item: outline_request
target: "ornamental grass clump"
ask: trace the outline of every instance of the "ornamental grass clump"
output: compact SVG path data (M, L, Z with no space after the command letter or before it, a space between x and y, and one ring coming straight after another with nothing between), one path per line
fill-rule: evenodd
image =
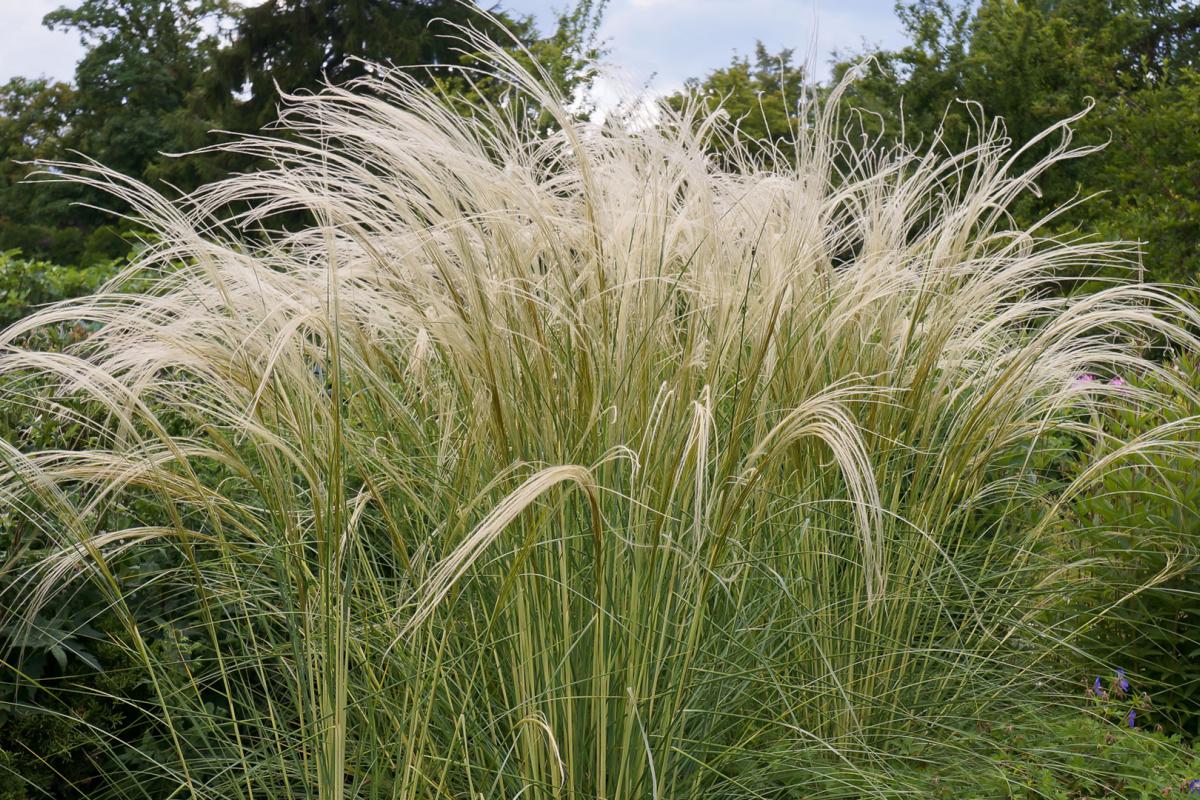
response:
M736 148L735 122L694 108L636 129L575 120L555 93L495 49L491 66L514 84L504 103L446 101L400 71L380 71L351 85L288 98L277 131L218 146L268 163L174 201L97 165L74 166L74 180L108 189L154 234L130 268L97 295L42 310L3 333L0 371L53 381L51 395L10 382L9 400L66 412L87 400L88 449L3 453L0 501L22 516L39 554L5 599L26 620L86 581L101 589L145 690L129 709L148 720L137 742L94 732L114 765L92 796L230 798L623 798L899 796L914 791L905 776L963 763L966 776L990 769L978 740L1021 705L1066 703L1077 677L1057 673L1081 623L1046 611L1068 595L1079 557L1054 543L1056 515L1101 464L1068 487L1039 480L1038 455L1057 436L1099 435L1089 405L1117 402L1117 388L1075 377L1170 373L1142 355L1150 343L1194 344L1183 326L1198 315L1163 289L1123 282L1080 297L1046 290L1060 276L1127 263L1129 247L1012 229L1006 207L1056 161L1077 156L1066 120L1034 143L1050 153L1028 166L994 125L962 151L865 145L835 93L804 108L793 146L764 157ZM39 325L83 318L97 330L65 353L28 352L18 342ZM165 617L140 618L137 594L150 588L174 598ZM131 582L123 566L150 554L154 570ZM157 509L116 527L112 507ZM1154 402L1153 395L1123 388L1119 402ZM716 136L728 144L719 164L705 145ZM1168 446L1152 435L1130 447Z

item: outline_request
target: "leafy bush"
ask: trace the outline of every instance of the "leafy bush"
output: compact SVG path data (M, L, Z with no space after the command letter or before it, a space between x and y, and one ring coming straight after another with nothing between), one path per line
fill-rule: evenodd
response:
M988 759L984 760L977 751L968 761L970 776L934 769L915 769L898 780L901 790L892 795L960 800L1064 800L1110 798L1157 800L1200 796L1200 753L1189 749L1177 738L1142 729L1131 729L1123 722L1067 708L1057 708L1047 713L1044 708L1037 711L1040 725L999 723L989 741L982 745ZM980 737L959 738L966 747L981 748Z
M82 268L62 266L43 261L21 259L17 250L0 253L0 329L12 324L29 314L38 306L91 293L116 274L116 262L110 261L92 267Z
M109 774L151 764L145 742L139 754L124 753L121 761L103 744L106 737L122 737L135 742L147 732L147 717L134 709L149 698L146 682L119 622L94 586L85 583L33 617L0 616L0 796L0 800L21 800L38 797L87 797ZM0 374L0 390L10 401L0 405L0 438L21 450L87 449L99 444L89 419L103 409L58 391L55 382L24 370ZM157 649L180 632L162 623L179 602L143 586L173 555L148 548L120 568L119 577L136 619ZM115 269L73 270L12 258L0 263L0 276L39 289L22 297L48 303L90 291L115 273ZM27 585L25 571L45 556L44 542L33 536L26 519L35 509L0 508L0 594L18 593ZM91 327L75 320L31 329L21 344L45 353L60 353L86 338ZM106 516L113 525L162 524L169 519L156 504L144 500L110 506ZM36 309L10 304L12 319L22 319Z
M1089 297L1045 297L1036 289L1063 268L1123 258L1120 246L1052 240L1009 228L1004 208L1068 150L1066 143L1028 173L1008 173L1008 143L993 129L960 154L866 151L833 104L806 108L793 153L759 169L749 151L725 150L729 172L706 157L705 135L737 139L733 121L684 109L653 130L598 129L571 118L557 98L496 51L499 73L521 76L508 103L461 116L399 73L293 100L281 139L254 138L229 147L274 164L266 174L232 176L175 205L103 169L84 165L82 178L134 202L159 238L124 275L147 280L146 292L111 291L33 316L3 334L0 370L54 386L50 400L17 381L5 397L83 425L86 447L3 446L0 497L28 528L33 564L5 595L16 620L49 616L70 587L89 585L148 692L133 731L91 743L126 769L105 772L90 796L295 797L858 797L902 794L916 754L956 797L975 790L999 721L1012 719L1014 742L1046 723L1014 709L1063 703L1059 665L1070 631L1046 622L1046 608L1079 587L1078 555L1054 537L1064 489L1043 481L1037 456L1061 436L1097 435L1100 424L1071 414L1083 396L1120 396L1120 386L1077 386L1076 374L1151 369L1142 351L1151 336L1195 345L1178 322L1196 311L1155 287L1117 285ZM62 355L19 345L32 330L81 318L97 329ZM1023 775L1084 775L1072 747L1027 750ZM558 120L550 130L521 110L520 91ZM141 606L149 591L173 600L150 625ZM299 231L272 224L277 213L313 220ZM153 563L138 586L125 578L135 563Z
M1096 456L1109 456L1119 443L1139 437L1161 437L1157 447L1116 459L1091 489L1073 502L1071 532L1091 556L1087 589L1074 599L1077 604L1112 609L1093 632L1098 645L1095 651L1110 663L1123 664L1154 688L1155 703L1167 713L1169 726L1193 737L1200 735L1200 436L1190 423L1200 417L1200 372L1194 358L1183 358L1165 375L1149 373L1125 381L1129 394L1096 411L1102 418L1107 437L1094 446ZM1142 391L1152 391L1157 400L1148 403Z

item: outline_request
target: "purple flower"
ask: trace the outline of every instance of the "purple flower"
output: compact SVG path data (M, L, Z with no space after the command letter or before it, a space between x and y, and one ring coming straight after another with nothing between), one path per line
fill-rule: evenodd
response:
M1186 791L1190 795L1200 795L1200 779L1193 779L1188 782Z
M1110 380L1109 383L1110 386L1120 388L1125 385L1125 381L1121 377L1117 376Z
M1086 373L1077 376L1075 380L1076 384L1082 383L1086 383L1094 381L1095 377L1093 375Z
M1136 713L1136 709L1130 709L1127 718L1127 723L1130 728L1135 728Z
M1100 677L1097 676L1092 687L1093 693L1097 696L1101 696L1103 691Z
M1116 670L1117 684L1122 693L1129 693L1130 685L1126 677L1125 671L1119 668Z

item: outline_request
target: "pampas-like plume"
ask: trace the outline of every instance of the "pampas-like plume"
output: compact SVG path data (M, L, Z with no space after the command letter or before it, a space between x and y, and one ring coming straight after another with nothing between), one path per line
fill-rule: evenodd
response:
M278 132L219 146L269 164L173 201L98 165L48 165L115 194L154 235L125 272L99 295L42 310L0 335L0 370L53 384L60 403L12 378L9 398L87 414L87 449L39 454L4 449L0 497L43 537L47 555L17 582L37 590L8 599L27 619L73 579L95 581L124 626L114 637L148 678L151 750L97 736L131 771L110 773L96 796L285 797L637 797L860 796L897 785L896 739L920 742L935 763L985 758L986 745L959 751L947 741L1017 696L1050 700L1055 649L1073 644L1039 612L1074 572L1070 549L1051 545L1055 504L1031 457L1053 433L1096 434L1091 408L1129 398L1098 383L1081 395L1076 375L1157 369L1142 353L1151 338L1195 346L1183 324L1197 313L1162 288L1122 282L1086 297L1047 294L1049 279L1127 262L1129 247L1010 229L1005 207L1058 160L1076 157L1069 119L1042 136L1045 158L1018 160L996 126L957 153L870 148L843 130L837 92L806 107L796 143L763 166L735 149L723 168L706 153L708 137L737 140L723 116L663 110L656 126L634 130L573 120L553 93L495 48L491 59L524 101L455 110L402 72L381 70L349 86L288 98ZM121 566L149 549L157 552L154 585L176 598L161 630L144 617L144 596ZM64 355L22 350L23 334L45 324L83 318L98 330ZM548 111L556 129L535 129L531 107ZM181 636L201 645L191 660L176 644ZM565 479L585 491L547 491Z

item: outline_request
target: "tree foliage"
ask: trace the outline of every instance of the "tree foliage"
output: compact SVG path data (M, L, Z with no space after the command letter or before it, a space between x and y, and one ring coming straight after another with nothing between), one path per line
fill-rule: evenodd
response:
M1200 202L1200 154L1198 146L1196 70L1200 67L1200 6L1178 0L983 0L978 5L940 0L912 0L897 5L910 42L900 50L869 53L866 75L851 88L852 102L873 112L886 136L929 139L939 135L953 148L974 132L977 114L1002 118L1012 140L1025 141L1049 125L1095 104L1095 109L1077 127L1075 145L1105 146L1103 152L1063 165L1040 180L1040 193L1014 210L1026 225L1075 197L1107 192L1102 198L1082 204L1056 221L1058 229L1074 228L1147 243L1144 259L1150 278L1192 281L1200 270L1194 212ZM1027 155L1033 159L1058 142L1048 141ZM858 59L849 59L837 66L839 76Z
M460 63L444 70L431 70L428 75L449 105L465 115L485 119L485 106L500 106L511 117L523 117L533 122L536 129L558 128L560 121L532 97L514 89L515 76L510 68L541 76L546 88L571 107L575 116L586 117L596 108L584 90L595 77L599 63L606 51L597 36L608 0L578 0L574 7L557 13L553 31L544 36L530 36L534 30L531 18L520 18L506 28L507 55L512 61L507 67L495 63L479 48L485 44L476 31L462 31L458 38Z
M76 113L67 139L74 148L120 172L153 180L159 178L190 186L215 176L195 171L201 161L170 159L162 154L190 150L207 142L207 132L217 122L203 100L205 76L220 45L219 27L232 11L226 0L86 0L76 8L62 7L46 16L45 23L53 29L77 31L87 51L75 68Z
M1145 263L1155 279L1195 286L1200 280L1200 70L1182 70L1170 80L1115 97L1101 108L1090 125L1113 138L1088 183L1104 193L1079 209L1087 224L1109 238L1121 237L1144 242Z
M80 152L113 169L166 190L187 191L231 172L254 168L254 163L235 154L209 152L180 159L172 156L214 144L221 137L213 131L254 132L275 119L280 93L319 89L327 81L339 83L365 74L364 60L400 66L423 65L433 69L411 71L418 80L458 92L494 89L496 81L465 83L442 68L473 63L477 56L456 32L468 28L510 43L510 52L525 66L540 62L566 97L586 81L601 51L595 39L604 0L581 0L559 15L555 29L543 36L530 19L453 0L273 0L249 6L226 0L84 0L76 6L63 6L45 17L47 27L77 33L85 49L71 85L17 77L0 88L0 249L18 248L31 256L69 263L106 261L128 247L110 228L112 217L91 207L107 202L83 186L21 185L31 159L77 159Z
M668 104L680 110L690 100L695 100L710 109L720 105L729 116L736 121L740 138L750 145L750 151L760 153L766 149L782 146L793 138L795 126L799 124L800 105L807 90L807 79L803 67L793 62L794 50L786 49L771 54L760 41L756 46L754 58L735 55L727 66L715 70L702 80L692 79L685 84L685 91L668 98ZM731 149L732 142L716 142L714 146L723 151Z
M245 130L259 127L273 120L279 90L286 92L317 87L325 81L340 83L364 75L364 61L405 65L458 64L460 44L448 37L452 25L482 24L493 36L499 33L498 27L459 0L271 0L245 10L239 18L233 43L219 55L218 68L221 84L232 96L245 96L243 100L234 102L235 118Z
M42 158L56 158L62 153L77 110L76 91L67 83L17 77L0 86L0 251L17 248L30 252L54 252L74 264L82 253L83 239L77 230L62 226L69 213L69 201L78 192L60 186L33 187L22 182L29 170L28 162Z

